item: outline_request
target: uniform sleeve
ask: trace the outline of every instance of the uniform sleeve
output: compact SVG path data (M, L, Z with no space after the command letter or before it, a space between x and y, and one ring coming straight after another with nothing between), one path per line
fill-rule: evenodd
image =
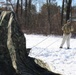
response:
M74 31L74 27L72 25L71 27L71 31L73 32Z

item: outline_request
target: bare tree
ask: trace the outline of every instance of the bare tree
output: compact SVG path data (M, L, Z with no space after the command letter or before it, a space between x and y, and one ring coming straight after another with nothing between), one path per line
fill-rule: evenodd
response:
M63 23L63 19L64 7L64 0L63 0L62 4L62 8L61 19L61 26Z
M19 0L17 0L16 10L16 14L18 18L18 12L19 4Z
M23 12L23 0L21 0L21 16Z
M50 4L51 0L46 0L47 2L47 8L48 16L48 20L50 27L50 33L51 31L51 27L50 16Z
M29 0L28 5L28 25L31 25L31 1L33 0Z
M70 19L71 7L72 0L69 0L67 1L67 5L66 9L67 7L66 14L66 22L69 18Z
M50 6L49 5L51 0L47 0L47 6L48 18L49 24L50 22Z
M27 20L26 22L27 16L27 0L25 0L25 25L27 24Z

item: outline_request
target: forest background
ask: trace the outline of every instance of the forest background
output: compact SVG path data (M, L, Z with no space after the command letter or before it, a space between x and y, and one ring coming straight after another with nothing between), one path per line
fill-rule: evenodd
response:
M53 34L58 35L62 35L62 31L61 28L66 21L67 19L71 19L72 23L71 21L72 26L73 24L75 29L74 34L76 34L76 25L75 27L76 23L75 21L76 19L76 9L75 0L61 0L63 1L59 0L3 0L5 1L1 0L4 2L0 2L0 4L2 4L0 8L0 9L4 10L11 6L12 6L13 10L15 13L18 19L18 21L20 25L23 32L26 33L42 34L46 35ZM69 9L69 13L68 11Z

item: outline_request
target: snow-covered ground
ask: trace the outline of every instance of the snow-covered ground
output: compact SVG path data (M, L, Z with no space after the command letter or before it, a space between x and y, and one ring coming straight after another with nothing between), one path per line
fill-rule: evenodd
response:
M62 74L63 75L76 75L76 44L75 46L76 42L76 39L75 38L71 38L70 45L71 45L70 48L72 49L67 49L66 46L66 42L64 45L63 49L61 49L59 48L62 40L62 35L61 37L59 36L54 36L48 35L50 36L36 35L32 35L34 34L29 35L25 34L26 40L26 47L28 48L32 48L29 55L31 57L37 58L42 60L49 65L52 71L58 73Z

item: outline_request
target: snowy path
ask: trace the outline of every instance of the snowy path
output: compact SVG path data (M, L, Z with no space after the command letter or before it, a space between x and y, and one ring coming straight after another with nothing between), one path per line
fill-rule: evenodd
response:
M71 39L71 49L66 49L66 44L65 44L63 49L60 49L59 47L61 43L62 39L62 37L51 36L47 36L46 38L46 36L38 35L25 35L27 42L26 41L28 49L29 47L33 49L31 50L29 56L41 59L42 60L43 60L46 64L47 62L50 67L52 71L59 73L63 75L76 75L76 47L75 42L76 44L76 39ZM40 41L45 40L42 42Z

